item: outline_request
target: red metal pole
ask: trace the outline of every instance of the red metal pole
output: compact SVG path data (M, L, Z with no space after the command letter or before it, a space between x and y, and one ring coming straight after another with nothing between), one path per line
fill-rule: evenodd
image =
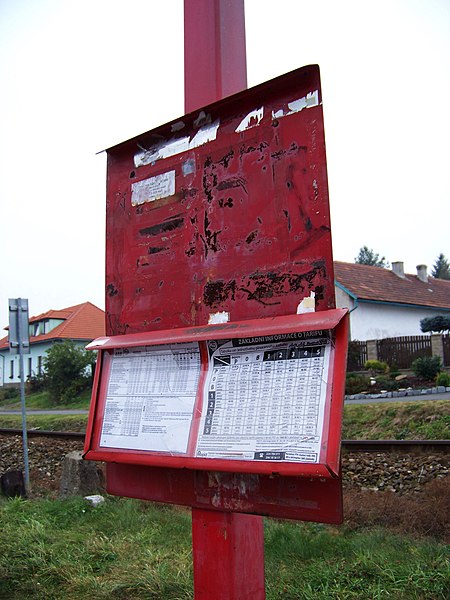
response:
M195 600L265 600L264 569L264 545L263 522L261 517L199 509L192 509L192 520ZM185 111L189 112L247 88L245 36L244 0L184 0L185 99Z
M205 105L247 88L244 5L244 0L185 0L184 28L185 84L185 112L190 112Z
M194 582L195 600L263 600L265 596L264 571L264 549L262 517L235 513L192 509L192 528L194 567Z

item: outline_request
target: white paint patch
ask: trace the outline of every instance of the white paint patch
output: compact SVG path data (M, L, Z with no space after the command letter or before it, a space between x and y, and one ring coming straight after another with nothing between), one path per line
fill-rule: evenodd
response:
M198 147L216 139L217 135L217 131L221 122L217 119L214 123L208 124L201 127L197 133L192 139L189 144L189 149L192 149Z
M262 107L252 111L248 114L244 118L239 125L235 130L235 132L241 132L259 125L264 115L264 107Z
M309 297L304 298L299 304L297 308L297 314L302 314L315 312L315 292L312 291Z
M304 109L314 107L319 105L319 94L318 90L312 91L314 92L309 92L306 96L288 103L288 110L280 109L276 111L272 111L272 118L277 119L293 114L300 112Z
M165 141L155 145L148 149L143 149L134 155L134 163L136 168L150 164L162 159L179 154L183 152L200 146L216 139L218 130L221 120L217 120L213 123L204 125L198 131L192 139L188 136Z
M131 202L133 206L140 205L147 202L151 202L156 200L174 195L175 191L175 170L173 170L132 184L132 191Z
M178 154L188 149L189 145L189 136L175 139L168 142L163 142L153 146L147 150L143 149L134 156L135 167L144 166L165 158Z
M94 349L107 343L110 339L109 337L101 337L103 338L98 338L94 340L85 346L85 349L89 350L90 349Z
M182 163L182 172L184 176L186 176L195 172L195 159L193 158L188 158L187 160Z
M171 132L173 133L181 130L185 127L185 123L183 121L179 121L171 125Z
M210 314L208 322L209 325L216 324L226 323L230 321L229 320L230 316L228 312L224 311L216 313Z

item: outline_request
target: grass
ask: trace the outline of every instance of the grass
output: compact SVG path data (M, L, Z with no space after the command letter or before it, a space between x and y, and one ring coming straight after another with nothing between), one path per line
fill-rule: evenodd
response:
M16 599L67 599L94 598L99 599L164 598L188 598L191 585L190 514L143 504L129 500L109 499L105 505L93 510L81 498L64 501L26 501L14 499L1 505L0 598Z
M85 432L87 423L87 415L27 415L27 430L36 429L58 431ZM21 415L0 415L0 428L22 429Z
M56 404L51 398L49 393L45 391L30 394L26 394L25 398L27 409L32 410L73 409L88 409L91 397L91 389L86 389L79 396L70 403L60 404ZM0 410L20 410L21 406L20 395L16 396L17 397L0 400Z
M386 403L379 403L360 405L346 405L344 409L343 428L343 439L438 439L450 439L450 401L443 400L441 401L426 401Z
M193 598L190 513L186 510L121 498L107 497L106 503L95 509L79 498L64 500L8 500L0 498L0 599L17 600L72 600L84 598L130 600L177 600ZM418 532L448 540L448 512L444 482L437 482L434 491L430 488L422 501L380 494L359 498L346 497L346 525L338 528L324 525L265 520L265 559L267 600L307 600L397 599L418 600L443 600L450 597L450 574L447 546L433 537L417 538ZM343 438L352 439L437 439L450 437L450 403L442 400L345 406ZM28 428L84 431L88 417L83 415L28 415ZM21 427L20 416L0 415L0 427ZM41 408L46 398L36 396L28 407ZM402 514L411 525L410 529L400 527ZM413 530L416 535L396 532Z
M344 406L343 430L342 439L450 439L450 401L441 401L425 401L386 403L377 403L361 405L348 405ZM87 415L27 415L27 428L38 428L44 430L85 431L87 420ZM21 428L21 415L0 415L0 428ZM84 407L88 408L88 401Z
M17 599L75 600L80 598L177 600L193 598L190 515L188 511L127 499L109 498L103 505L94 509L78 498L62 501L28 501L15 499L0 502L0 598ZM390 534L380 529L365 531L311 524L265 520L265 557L267 599L308 600L387 598L391 599L444 600L450 592L450 576L446 546L432 539L421 539Z

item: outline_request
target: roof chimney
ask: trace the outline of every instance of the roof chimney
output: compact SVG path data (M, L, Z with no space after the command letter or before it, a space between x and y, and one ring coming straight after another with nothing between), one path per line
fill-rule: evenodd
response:
M416 265L417 272L417 276L421 281L426 283L428 282L427 269L427 265L420 264L422 265Z
M395 261L397 262L392 262L392 270L395 274L401 278L405 278L404 267L404 263L400 261Z

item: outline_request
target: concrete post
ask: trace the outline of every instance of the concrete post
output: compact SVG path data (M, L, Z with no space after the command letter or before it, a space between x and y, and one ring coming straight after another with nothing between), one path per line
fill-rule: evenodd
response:
M366 342L367 346L367 359L370 360L378 360L377 347L377 340L369 340Z
M431 344L432 356L439 356L441 359L443 365L444 363L444 352L442 336L441 334L431 334Z

